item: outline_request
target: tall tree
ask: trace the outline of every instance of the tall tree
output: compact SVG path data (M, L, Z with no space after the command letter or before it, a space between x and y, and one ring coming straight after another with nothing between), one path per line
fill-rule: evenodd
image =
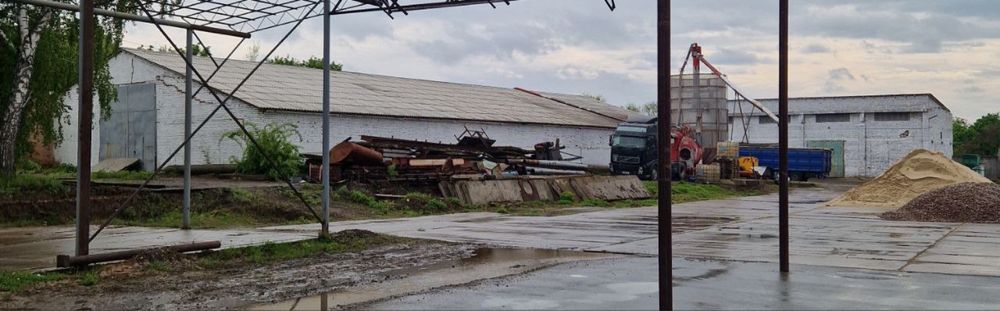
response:
M57 120L68 110L61 100L76 83L77 76L79 21L75 13L31 5L5 1L0 3L0 77L0 135L0 176L9 176L14 174L16 159L29 149L28 137L35 136L42 139L42 143L53 143L61 139ZM115 89L110 80L108 61L116 54L121 41L123 25L123 20L98 17L95 28L94 75L95 89L103 115L108 114L110 103L116 98ZM95 2L97 8L126 12L135 12L135 7L130 0L104 0Z

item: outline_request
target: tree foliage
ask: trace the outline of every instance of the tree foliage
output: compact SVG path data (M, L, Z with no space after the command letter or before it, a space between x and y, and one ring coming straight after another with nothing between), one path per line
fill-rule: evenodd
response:
M2 1L0 5L0 76L0 123L16 126L15 136L16 140L13 146L8 146L8 142L0 141L0 151L10 147L18 157L26 154L29 149L28 138L33 135L41 139L43 143L55 143L61 140L58 119L68 111L62 99L77 82L79 21L75 13L31 5ZM108 115L111 102L116 99L115 87L111 84L108 62L117 52L122 39L123 20L97 16L94 40L94 89L103 115ZM107 0L95 2L96 8L127 12L134 12L136 8L133 1L123 0ZM0 163L0 170L7 176L14 171L7 163ZM34 47L23 44L36 35L38 39ZM22 78L27 78L26 86L17 82ZM27 20L29 30L19 26ZM26 74L19 68L28 68Z
M263 174L275 180L285 180L299 172L302 163L298 147L290 140L296 136L301 142L302 138L295 125L291 124L269 124L261 128L253 124L247 123L247 128L261 148L257 148L242 131L236 130L224 133L219 142L226 139L234 141L244 147L241 159L231 159L237 167L237 171L246 174ZM267 160L272 158L273 162Z
M631 112L637 113L641 113L650 116L656 116L658 112L657 108L657 104L654 102L650 102L640 106L634 103L630 103L625 106L625 109Z
M953 145L955 154L967 154L996 155L1000 146L1000 113L992 113L981 117L970 125L965 119L956 118L953 123Z
M279 56L269 59L267 62L271 64L286 65L305 67L311 68L322 69L323 67L323 62L322 58L317 57L313 56L308 59L304 60L299 60L293 57L287 55L283 57ZM342 64L339 64L331 60L330 66L330 70L335 71L342 71Z

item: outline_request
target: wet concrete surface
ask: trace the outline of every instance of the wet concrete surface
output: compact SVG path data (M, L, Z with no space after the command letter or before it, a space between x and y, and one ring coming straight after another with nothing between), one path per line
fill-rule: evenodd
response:
M791 263L836 267L1000 276L1000 250L990 246L1000 242L1000 225L885 221L877 216L886 209L838 207L825 207L824 203L840 194L841 188L817 188L795 188L790 196ZM332 230L361 229L402 236L502 246L576 250L655 256L657 252L656 223L657 211L655 207L609 210L550 217L511 216L492 213L474 213L423 217L407 219L341 222L333 224ZM685 203L673 206L673 254L680 257L760 262L778 262L777 194L770 195ZM318 229L318 224L264 228L282 232L306 232Z
M885 209L825 207L823 203L841 193L839 189L803 188L791 192L791 258L795 271L788 279L777 278L777 194L676 204L673 209L677 308L983 308L999 303L991 293L997 290L998 278L976 276L1000 276L1000 225L892 222L877 217ZM614 209L551 217L509 216L495 213L469 213L401 219L336 222L330 228L334 230L360 229L406 237L520 248L589 251L628 255L626 259L575 262L531 272L512 261L494 258L493 268L462 270L462 267L490 267L491 262L410 272L403 278L326 294L328 307L405 295L368 306L378 309L648 309L655 306L656 207ZM72 252L72 230L38 233L37 238L11 237L0 230L0 264L50 263L57 252ZM201 239L231 239L227 247L278 239L312 239L318 224L204 232L194 235ZM168 245L191 237L172 229L119 228L118 234L101 237L99 243L114 243L117 249L150 245L154 240ZM308 296L272 307L320 304L323 296ZM466 286L453 286L467 280L501 277ZM418 295L404 296L412 292L433 288L446 287Z
M467 284L481 280L521 274L563 263L602 259L621 256L606 254L556 250L524 249L480 248L471 257L441 262L431 265L408 269L403 269L390 273L384 281L346 288L313 296L299 298L274 304L267 304L247 307L251 310L323 310L349 308L353 305L372 301L376 301L446 287Z
M163 228L124 227L109 227L91 243L91 254L140 248L146 248L196 242L219 240L224 248L261 244L270 241L277 242L301 240L316 237L316 232L282 232L251 230L186 230ZM75 228L63 226L50 227L0 228L0 269L5 270L43 269L55 267L55 257L60 254L73 254L75 245ZM94 225L91 232L98 228Z
M793 265L791 273L783 277L777 270L776 264L674 258L674 307L681 310L702 309L712 310L727 309L853 309L995 309L1000 303L1000 285L994 277L963 276ZM569 263L516 276L488 280L472 286L449 288L357 306L358 309L389 310L544 309L615 310L648 310L657 308L657 258L643 257L623 258Z

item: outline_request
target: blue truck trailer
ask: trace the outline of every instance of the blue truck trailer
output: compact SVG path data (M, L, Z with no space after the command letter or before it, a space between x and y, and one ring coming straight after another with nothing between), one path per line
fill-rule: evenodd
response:
M824 178L828 176L832 168L832 150L828 149L812 148L789 148L788 152L789 180L806 181L810 178ZM759 161L759 166L767 167L764 176L778 180L779 162L778 147L774 146L740 146L739 152L739 156L744 157L756 157Z

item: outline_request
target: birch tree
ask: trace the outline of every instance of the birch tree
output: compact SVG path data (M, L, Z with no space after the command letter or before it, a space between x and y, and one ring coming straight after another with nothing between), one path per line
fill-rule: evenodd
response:
M12 176L15 172L15 164L18 157L24 155L29 149L28 137L34 135L42 139L42 143L53 143L61 140L58 120L68 111L62 99L77 82L79 21L75 13L36 6L5 1L0 3L0 176ZM94 74L95 90L103 115L108 115L110 103L116 96L114 87L110 82L108 62L117 52L120 45L124 23L120 20L108 18L97 18L95 29ZM135 8L131 0L97 0L95 7L126 12L133 12ZM75 118L70 118L71 123L75 123Z

